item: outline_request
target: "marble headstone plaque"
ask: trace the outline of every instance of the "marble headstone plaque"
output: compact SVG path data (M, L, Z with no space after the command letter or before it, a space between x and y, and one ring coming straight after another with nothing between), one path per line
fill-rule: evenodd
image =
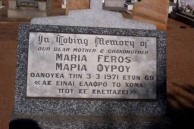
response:
M23 25L20 27L17 60L16 89L16 98L12 120L25 119L31 119L37 121L42 129L51 129L55 128L59 129L70 128L78 129L101 128L120 128L145 129L150 128L167 129L163 124L165 118L163 116L166 112L166 83L165 79L166 75L165 69L166 64L165 47L165 32L157 30L140 30L113 28L87 27L59 26L41 25ZM84 42L66 43L65 36L78 39L79 38ZM107 82L107 86L100 83L103 86L97 86L97 83L92 83L88 86L83 86L85 82ZM58 90L66 88L77 92L77 94L66 94L67 90ZM97 37L107 42L95 44ZM109 42L109 40L118 40L117 45ZM86 65L86 67L75 68L79 65ZM129 86L125 87L124 83L132 83ZM114 66L112 70L104 66ZM122 94L118 92L118 90L124 90ZM56 63L60 63L59 64L56 71ZM130 94L125 95L127 89ZM71 64L75 64L70 70ZM70 55L77 55L72 58ZM60 69L60 65L65 66ZM65 81L72 82L66 84ZM109 87L111 91L106 91ZM93 88L94 93L90 93ZM133 83L140 83L140 85L135 84ZM134 51L144 51L142 52L136 52ZM114 86L112 82L116 82ZM59 91L64 93L59 93Z
M27 97L54 97L77 98L98 98L131 99L156 99L157 94L156 81L156 57L157 59L156 50L156 37L152 37L113 35L91 34L80 34L58 33L30 32L29 37L29 44L27 86Z
M165 32L153 29L157 28L153 25L126 19L123 19L121 14L102 10L102 2L99 0L90 0L91 9L71 11L68 16L63 16L44 18L37 18L32 20L30 24L22 24L19 31L17 56L16 89L15 104L11 120L30 119L37 122L41 129L92 129L106 129L110 128L115 129L123 128L138 129L166 129L165 123L166 105L166 54L165 50L166 46L166 39ZM59 94L59 88L64 89L70 89L77 90L78 94ZM80 82L108 82L99 87L96 83L92 83L88 86L81 86ZM71 44L66 41L65 36L83 39ZM129 90L130 94L113 94L113 90L123 90ZM106 42L96 45L95 42L96 37L103 38ZM140 83L140 85L125 87L124 83ZM120 41L118 46L108 42L114 39ZM51 74L52 73L61 73L61 77ZM96 89L96 94L90 93L92 89ZM87 65L76 69L74 66ZM61 81L64 86L57 86L57 80L59 85ZM117 52L117 50L125 50L125 53ZM117 83L116 87L113 87L112 81ZM136 52L131 51L144 51L143 54ZM68 90L60 90L60 92L68 92ZM109 68L108 65L112 66L112 72ZM75 83L65 84L66 81ZM103 91L111 87L110 91ZM59 65L56 71L56 66L57 62ZM125 44L125 39L130 42ZM108 52L109 49L116 52ZM43 73L41 76L35 73ZM110 92L114 95L106 94ZM68 55L77 55L72 57ZM73 68L69 69L72 64ZM84 53L83 49L87 50ZM129 66L123 68L122 66ZM88 49L92 49L90 52ZM29 90L31 88L35 90Z
M17 0L17 5L23 7L37 7L38 5L37 6L38 2L35 0Z

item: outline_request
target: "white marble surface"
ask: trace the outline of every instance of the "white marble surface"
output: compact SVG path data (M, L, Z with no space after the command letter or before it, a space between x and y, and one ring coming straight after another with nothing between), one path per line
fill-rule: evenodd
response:
M157 68L156 60L157 56L156 51L156 38L152 37L117 36L113 35L103 35L81 34L53 33L31 32L30 35L28 64L27 87L27 97L53 97L76 98L98 98L121 99L156 99L157 94L156 85L156 66Z

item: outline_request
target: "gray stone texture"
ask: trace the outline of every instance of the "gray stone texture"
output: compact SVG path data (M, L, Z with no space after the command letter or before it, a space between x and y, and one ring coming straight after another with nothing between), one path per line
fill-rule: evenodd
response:
M106 129L112 128L113 129L120 129L118 128L127 129L166 129L165 117L166 111L166 54L165 50L166 46L165 41L166 37L164 31L152 30L135 30L114 28L73 27L67 26L60 26L38 25L30 25L26 24L20 26L19 35L19 40L17 56L16 90L15 103L14 111L12 116L12 120L21 119L31 119L37 122L42 129L97 129L101 128ZM156 100L131 100L97 99L73 99L61 98L63 99L55 98L30 98L26 97L27 79L27 70L29 39L29 31L34 31L60 33L75 33L92 34L113 35L134 36L153 37L157 37L157 91L158 91Z
M47 5L46 7L47 2L45 1L38 1L38 10L42 11L46 11L47 7L46 9Z
M91 0L90 3L90 9L78 10L70 11L68 15L69 16L59 16L43 18L35 18L31 20L31 24L53 25L58 25L73 26L77 26L96 27L117 28L139 29L156 29L155 25L145 23L129 19L123 19L123 17L120 13L116 12L102 10L102 4L101 0Z
M14 110L12 116L12 120L23 119L28 119L36 121L41 129L130 129L166 129L166 86L166 37L165 32L156 30L154 25L138 22L133 20L123 19L122 15L116 12L104 11L102 10L102 6L100 0L91 0L91 9L75 11L70 12L68 16L63 16L43 18L36 18L31 21L31 24L24 24L20 26L18 42L17 60L16 79L16 90ZM56 98L32 98L26 97L28 56L29 38L29 31L39 32L68 33L106 35L132 36L153 37L157 37L157 100L132 100L98 99L78 99Z
M105 6L108 7L123 7L124 9L124 4L125 0L105 0Z

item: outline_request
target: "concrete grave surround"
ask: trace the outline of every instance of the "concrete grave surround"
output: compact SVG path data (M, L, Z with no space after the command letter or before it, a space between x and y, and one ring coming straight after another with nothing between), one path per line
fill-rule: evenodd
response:
M133 9L133 15L132 19L148 23L154 24L156 25L157 29L166 30L167 26L168 15L169 5L169 0L144 0L134 4Z
M99 0L92 0L91 2L93 10L82 10L78 18L82 18L78 20L72 16L78 16L79 11L73 11L69 16L45 18L46 19L41 18L33 19L30 24L21 24L19 32L18 43L16 77L16 86L15 105L11 120L24 119L30 119L38 123L41 129L111 129L152 129L166 129L166 87L166 50L165 52L166 44L166 36L164 31L156 30L154 25L138 22L131 20L123 20L122 16L117 13L99 10ZM138 99L134 100L96 99L78 99L56 98L34 98L26 97L27 85L28 52L29 44L29 32L41 32L83 34L106 35L132 36L137 37L156 37L157 41L157 99L149 100L142 100ZM82 21L87 14L90 16L87 17L88 28L86 23ZM113 18L113 23L111 19L100 19L103 18ZM117 23L119 21L125 25ZM100 13L93 13L97 11ZM110 21L109 24L105 22Z

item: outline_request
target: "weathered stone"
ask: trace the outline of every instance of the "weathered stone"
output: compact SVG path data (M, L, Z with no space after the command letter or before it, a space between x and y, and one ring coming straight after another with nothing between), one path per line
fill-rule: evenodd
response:
M46 11L46 1L38 1L38 9L42 11Z
M105 0L105 6L110 7L124 7L124 4L125 0Z
M125 11L128 9L126 8L124 2L125 4L125 0L105 0L103 5L103 9L105 10L118 11Z
M140 2L135 4L134 7L133 11L133 15L132 19L133 19L149 23L151 23L156 25L158 29L166 30L167 24L168 14L169 0L144 0Z
M137 129L166 129L165 117L166 111L166 65L165 40L166 36L164 31L156 30L154 25L135 21L128 19L124 19L120 13L102 10L102 2L99 0L91 0L91 9L71 11L68 16L41 18L36 18L32 20L30 24L21 25L19 31L17 59L16 88L16 93L14 110L12 116L12 120L33 120L43 129L95 129L101 128L105 129L109 128L114 129L124 128ZM135 69L145 68L140 61L147 62L146 55L148 54L153 55L155 61L149 64L151 70L150 72L158 78L149 78L151 74L146 73L147 75L142 77L142 83L145 83L150 86L147 80L155 80L153 90L156 92L151 92L147 88L146 91L151 94L151 98L135 98L135 100L123 100L121 97L119 100L115 99L110 95L111 99L106 99L102 96L98 97L103 99L88 99L88 97L81 99L80 97L72 99L63 97L59 98L48 98L49 96L34 97L26 93L30 84L26 76L29 72L30 68L30 61L35 62L30 55L36 54L43 62L37 67L45 67L41 64L46 64L46 72L49 72L51 64L44 61L45 56L49 56L49 54L43 54L44 56L34 51L35 46L40 46L37 48L47 47L47 43L52 44L66 42L60 38L52 38L51 33L56 34L60 37L67 36L68 34L76 36L77 35L86 38L85 47L77 44L70 44L69 48L72 50L77 47L82 48L95 48L98 52L93 53L85 52L92 60L89 63L89 57L86 63L86 58L82 62L78 61L76 64L85 64L91 65L90 69L94 69L97 61L95 57L102 50L101 52L108 56L114 56L112 55L123 57L123 53L109 53L107 49L116 50L122 49L113 44L105 43L98 43L98 40L89 40L88 36L99 38L99 36L111 37L111 39L116 36L123 40L126 35L128 41L131 37L135 38L133 46L133 40L130 48L134 51L129 55L134 57L133 63L137 62L138 66L142 66ZM138 46L142 48L138 50L143 50L150 51L145 55L142 55L143 59L136 58L140 56L140 55L133 55L137 47ZM40 78L36 75L37 79L34 84L39 85ZM129 50L130 45L125 47L121 44L123 50ZM36 32L40 34L37 38L32 38ZM111 82L115 82L115 80L103 79L103 81ZM152 38L155 45L152 44L148 39ZM54 73L65 73L56 70L55 68ZM58 45L64 45L64 48L68 47L67 43ZM100 44L102 44L103 49L98 49ZM64 80L68 80L72 77L65 77ZM39 90L35 90L31 93L40 92ZM136 40L137 38L144 39L143 41ZM48 34L51 36L46 37L41 37ZM108 62L103 61L102 64L108 64ZM98 73L102 74L102 71L98 69ZM35 65L35 70L40 72ZM78 71L73 69L73 74ZM134 66L130 61L130 67ZM156 70L153 74L151 71L154 69ZM76 88L82 85L74 85ZM79 55L85 54L80 51ZM121 77L118 81L123 82ZM93 70L88 72L94 74ZM44 79L49 81L49 77ZM93 87L96 89L101 89L98 87ZM100 58L98 62L102 62ZM110 63L114 65L114 61ZM84 71L86 75L88 71ZM30 74L32 78L34 74ZM135 81L131 79L131 83ZM125 85L125 89L129 86ZM64 63L68 64L65 60ZM57 85L53 84L52 87ZM52 86L49 83L48 86ZM34 52L33 54L29 51ZM111 74L114 73L112 70ZM154 50L149 48L154 48ZM101 79L97 77L96 79ZM140 92L144 94L145 92Z
M17 122L18 119L23 120L29 119L37 122L41 129L101 129L99 128L106 129L110 128L113 129L128 129L126 128L135 129L167 129L165 120L166 108L166 89L165 91L166 84L165 80L166 76L165 67L166 69L165 42L165 32L158 30L136 30L113 28L77 27L67 26L60 26L38 25L21 25L19 33L19 39L17 61L16 88L16 93L14 111L12 115L12 120L15 120ZM29 32L37 32L56 33L70 33L74 34L78 33L82 34L103 35L118 35L122 36L145 37L155 37L157 40L156 46L155 46L157 54L157 92L157 99L147 100L140 99L132 100L102 99L77 99L59 98L37 97L26 97L27 85L27 79L26 74L28 71L28 60L31 60L28 56L29 49ZM39 89L34 91L39 92ZM119 49L116 46L115 49Z

